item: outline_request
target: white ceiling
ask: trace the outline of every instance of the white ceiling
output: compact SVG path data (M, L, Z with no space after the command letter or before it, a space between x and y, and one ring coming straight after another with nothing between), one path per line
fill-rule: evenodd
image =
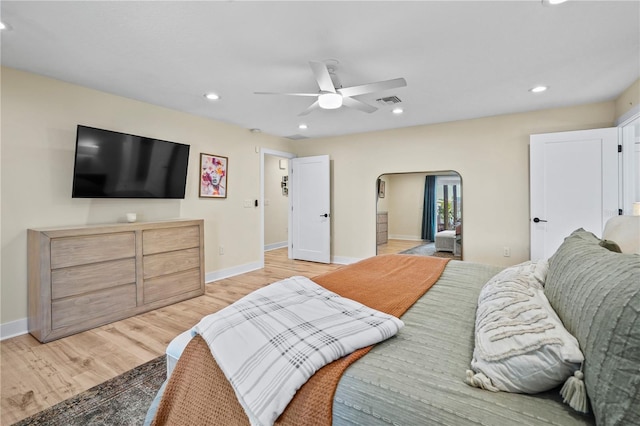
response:
M12 28L2 32L1 64L95 89L285 137L322 137L451 121L612 100L640 77L640 1L571 1L555 7L543 5L540 0L500 1L343 2L153 1L1 1L1 19ZM345 87L404 76L408 86L358 98L381 108L370 114L343 107L337 110L317 110L305 117L298 116L314 98L258 95L254 91L318 92L308 61L339 60L336 73ZM376 98L398 95L405 114L392 115L390 106L377 105ZM527 90L541 83L551 88L543 94L531 94ZM213 103L202 96L212 90L222 97ZM308 130L298 130L299 123L307 123Z

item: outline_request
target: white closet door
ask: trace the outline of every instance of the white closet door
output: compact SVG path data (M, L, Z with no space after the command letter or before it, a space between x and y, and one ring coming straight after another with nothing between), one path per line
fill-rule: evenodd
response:
M532 135L530 139L530 178L531 260L538 260L550 257L570 233L579 228L583 228L600 237L606 222L609 218L618 214L619 203L618 198L618 128L607 128L582 131Z
M330 263L330 236L331 230L330 207L330 164L328 155L295 158L290 161L290 176L292 212L292 258L325 263Z

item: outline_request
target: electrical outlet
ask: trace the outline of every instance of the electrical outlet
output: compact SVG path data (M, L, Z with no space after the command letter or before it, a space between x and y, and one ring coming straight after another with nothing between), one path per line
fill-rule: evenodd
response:
M503 247L503 256L506 257L510 257L511 253L510 248L508 247Z
M224 255L224 248L223 246L219 246L219 255Z

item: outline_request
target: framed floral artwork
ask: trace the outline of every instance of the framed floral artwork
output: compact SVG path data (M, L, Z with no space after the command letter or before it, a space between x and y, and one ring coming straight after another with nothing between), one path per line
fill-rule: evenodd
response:
M200 153L200 185L199 196L202 198L226 198L227 194L228 161L227 157L203 153Z

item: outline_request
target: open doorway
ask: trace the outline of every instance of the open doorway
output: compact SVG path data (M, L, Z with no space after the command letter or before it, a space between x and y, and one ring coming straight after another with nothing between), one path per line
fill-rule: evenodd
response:
M289 205L288 192L288 158L271 155L265 156L264 205L264 218L265 222L264 235L264 251L287 247L288 243L288 209Z
M451 258L461 260L463 251L462 212L462 179L456 171L429 172L393 173L381 175L376 182L377 196L376 244L378 254L400 253Z
M295 158L295 154L263 148L261 152L260 196L261 222L260 265L264 268L264 251L286 247L290 247L290 237L289 233L290 223L290 208L288 192L289 184L288 178L289 160ZM291 257L289 252L287 257Z

